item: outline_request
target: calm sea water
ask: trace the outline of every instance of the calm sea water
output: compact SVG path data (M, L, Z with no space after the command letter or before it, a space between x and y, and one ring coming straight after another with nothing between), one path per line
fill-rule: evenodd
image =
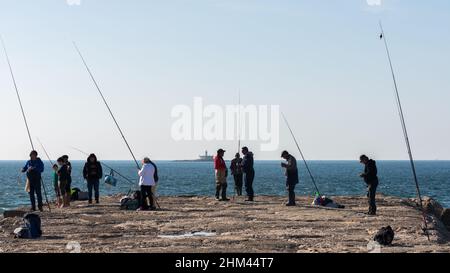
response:
M215 187L213 165L208 162L183 162L162 161L156 162L160 171L159 195L213 195ZM358 176L363 167L356 161L311 161L310 166L312 171L316 178L318 186L321 192L331 196L336 195L365 195L365 185ZM450 207L450 161L417 161L417 169L423 194L435 198L445 206ZM0 161L0 211L7 209L29 204L28 194L24 191L25 179L24 175L19 175L19 169L24 165L25 161ZM380 184L380 191L386 194L401 197L415 197L415 188L408 161L378 161ZM256 176L254 186L256 194L275 195L285 195L284 180L284 174L280 166L280 161L255 161ZM126 192L132 187L137 187L137 175L133 162L123 161L106 161L105 163L114 168L122 174L136 182L135 186L117 176L119 180L116 188L101 183L101 194L106 195ZM314 191L311 181L305 172L305 168L300 164L301 182L297 189L297 194L312 195ZM83 190L88 190L82 177L82 168L85 162L73 161L73 187L77 187ZM49 196L52 200L54 196L52 185L50 165L46 163L46 169L43 176ZM231 196L234 187L229 187ZM233 183L229 177L229 184ZM105 167L105 172L109 171Z

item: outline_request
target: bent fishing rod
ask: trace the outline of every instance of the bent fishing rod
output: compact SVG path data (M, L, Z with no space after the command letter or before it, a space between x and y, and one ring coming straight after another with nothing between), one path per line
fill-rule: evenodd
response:
M301 149L299 144L286 117L282 111L282 116L292 136L300 154L302 158L305 165L307 171L315 188L318 195L320 196L321 194L317 186L314 176L313 176L308 164Z
M84 58L76 43L74 41L73 44L84 65L92 80L96 88L104 103L114 122L118 130L128 149L135 163L138 170L142 169L141 168L129 144L125 136L114 115L101 90L92 72ZM153 193L152 194L156 201L157 200ZM160 207L157 201L156 202L159 208Z
M120 173L111 167L101 161L99 161L101 165L102 165L107 168L111 170L115 173L117 174L128 182L133 185L135 185L135 182L134 182L130 179ZM89 156L89 154L77 148L73 147L70 147L73 149L87 156Z
M384 41L384 43L389 64L394 85L395 96L398 110L401 124L405 141L410 163L416 188L417 195L419 200L419 205L422 212L423 219L424 225L424 230L429 240L430 240L425 212L423 205L423 201L420 189L413 156L408 133L405 120L403 109L401 102L398 88L397 81L394 70L390 52L387 41L381 21L380 20L379 24L381 32L380 39Z
M0 38L2 45L6 58L9 68L11 77L13 82L16 93L17 98L19 103L22 115L24 121L28 136L31 147L33 151L35 150L30 131L28 123L23 106L14 74L7 50L3 39L1 35L0 34ZM50 204L49 203L46 189L45 184L41 177L41 182L48 207L50 212L51 212Z
M106 107L114 122L118 130L128 149L132 157L133 158L138 169L140 169L140 166L128 142L112 111L103 94L97 82L85 60L83 56L76 43L74 41L73 44L83 63L93 82Z

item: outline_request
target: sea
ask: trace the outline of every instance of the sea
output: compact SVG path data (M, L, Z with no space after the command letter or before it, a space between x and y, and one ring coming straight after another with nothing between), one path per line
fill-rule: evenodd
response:
M158 166L160 179L158 189L158 196L213 196L215 192L213 162L167 161L155 161ZM358 161L309 161L309 165L321 193L331 197L340 195L359 196L366 194L366 187L359 175L364 168ZM450 207L450 161L417 161L416 166L422 194L436 199L445 207ZM26 177L18 171L23 167L26 161L0 161L0 212L6 210L29 205L29 195L24 191ZM411 170L409 161L377 161L380 183L379 192L389 195L408 198L416 196L416 189ZM255 161L255 174L254 189L256 195L286 195L284 172L280 165L282 161ZM118 182L115 187L106 184L102 181L100 189L101 195L109 195L126 193L131 189L137 189L138 181L137 172L134 162L128 161L104 161L107 165L130 180L128 181L115 174ZM296 190L297 194L314 196L315 192L312 182L303 165L299 162L300 179L301 181ZM84 161L72 161L73 171L72 170L73 186L87 192L86 184L82 176ZM49 199L54 200L54 195L51 166L46 163L43 179ZM233 195L234 191L232 178L228 177L228 189L229 195ZM104 173L109 174L110 170L104 166Z

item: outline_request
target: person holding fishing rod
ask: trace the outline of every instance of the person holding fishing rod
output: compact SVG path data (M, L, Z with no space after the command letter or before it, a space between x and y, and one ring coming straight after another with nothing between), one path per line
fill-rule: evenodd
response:
M100 180L103 176L103 172L101 163L97 160L97 158L95 154L90 154L84 166L83 171L83 176L87 183L88 191L88 203L92 205L92 198L93 190L95 191L94 196L95 194L95 198L96 204L99 204L99 188Z
M29 182L30 188L29 197L30 195L31 209L32 211L36 211L36 196L37 198L38 208L42 213L43 209L43 205L41 187L42 187L41 183L42 179L41 176L44 170L44 165L42 161L38 156L37 151L33 150L30 154L30 160L27 161L25 165L22 169L22 173L26 173Z
M139 184L141 191L141 205L139 210L156 210L156 207L154 205L154 198L152 188L156 186L156 167L152 161L147 157L145 157L142 162L143 166L138 172L139 178L140 176ZM147 198L149 199L149 203L147 203Z
M281 163L282 168L285 168L286 182L286 188L289 194L289 200L286 206L296 206L295 193L295 188L296 186L299 182L299 178L297 165L297 161L295 157L291 155L288 151L283 151L281 155L282 158L286 160L286 163Z

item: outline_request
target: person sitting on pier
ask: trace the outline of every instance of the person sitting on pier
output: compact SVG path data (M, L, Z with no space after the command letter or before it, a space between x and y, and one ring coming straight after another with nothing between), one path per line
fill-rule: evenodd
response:
M222 201L229 201L229 200L226 193L227 187L227 178L228 172L226 164L223 158L224 154L225 154L225 150L221 149L219 149L215 158L214 159L215 178L216 184L216 199ZM220 196L222 197L220 200Z
M22 173L26 173L27 178L29 182L30 189L29 193L31 205L31 210L36 212L36 196L37 198L38 208L42 213L43 209L42 195L41 186L42 188L41 182L42 180L41 175L44 170L44 165L42 161L38 156L37 152L33 150L30 154L30 160L28 160L22 170Z
M376 163L374 160L370 159L365 155L361 155L360 158L360 163L364 165L365 165L365 167L364 172L360 174L360 177L364 179L365 183L367 184L368 190L367 196L369 201L369 209L367 214L370 215L376 215L377 208L376 205L376 192L379 182L377 175L377 168Z

